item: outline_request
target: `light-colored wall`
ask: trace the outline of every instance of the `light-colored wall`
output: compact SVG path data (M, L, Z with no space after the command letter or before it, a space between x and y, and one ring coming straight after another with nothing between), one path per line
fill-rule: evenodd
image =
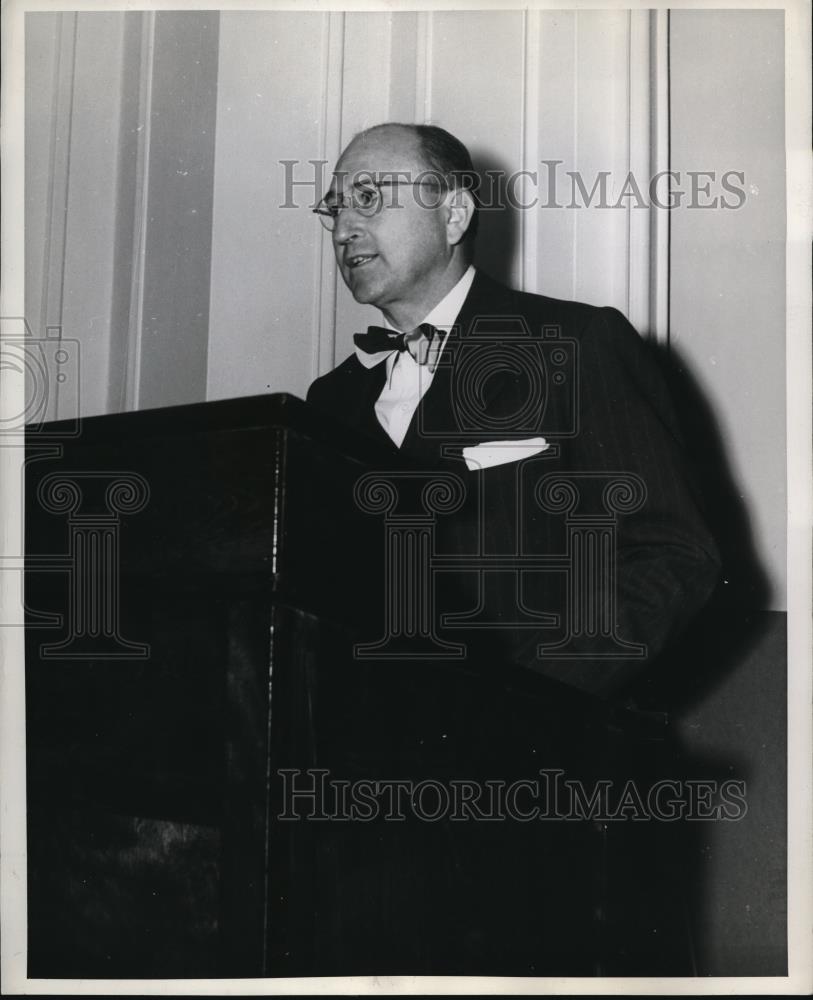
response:
M63 340L79 342L80 378L69 378L63 383L52 381L48 416L69 415L79 405L84 414L108 411L108 379L114 280L114 245L117 215L117 180L119 152L121 80L125 19L117 14L81 15L32 15L27 18L27 50L29 70L26 82L27 145L26 208L26 317L33 334L43 338L49 328L61 328ZM94 65L94 73L76 72L83 65Z
M52 383L48 416L84 415L205 400L206 390L212 200L218 43L216 13L32 13L26 16L26 319L36 337L61 328L63 341L79 341L78 378Z
M221 13L208 380L209 399L280 389L303 396L311 380L351 353L353 333L378 320L377 310L357 305L338 280L329 241L308 209L315 203L314 187L296 187L297 208L286 208L284 159L298 161L292 175L300 182L315 178L308 161L326 162L325 181L342 148L357 131L384 120L430 121L444 126L467 142L480 169L537 170L544 201L547 197L546 174L539 159L560 159L558 170L611 171L618 188L631 167L646 173L650 166L648 131L650 104L650 15L647 11L563 12L494 11L374 14ZM647 208L483 212L477 263L496 276L531 290L618 306L643 328L649 328L648 270L650 229Z
M742 171L746 198L741 208L726 211L682 206L672 212L670 294L671 301L670 346L675 357L688 369L710 411L710 423L719 435L729 491L744 498L739 544L752 547L767 576L759 604L779 610L786 608L785 295L784 22L782 11L683 11L671 14L671 166L674 171ZM709 441L699 440L696 446L704 452ZM731 526L719 525L724 536Z
M138 207L142 212L143 273L134 297L139 301L130 335L139 339L137 406L148 407L203 401L206 397L210 283L219 18L216 12L163 12L156 15L144 64L150 79L150 92L140 115L150 135L144 161L145 189Z
M785 355L784 24L782 11L680 11L671 14L671 164L674 170L744 171L747 198L741 208L723 212L682 206L671 217L671 352L695 380L703 405L690 446L705 460L707 476L718 478L717 497L728 494L715 529L728 558L742 604L786 608L785 575ZM690 650L690 663L711 671L715 683L676 720L675 730L697 756L721 762L721 771L747 780L748 815L739 823L703 823L695 860L703 907L696 946L706 975L765 974L766 967L781 972L787 937L785 914L786 866L786 648L782 615L730 620L733 632L707 649ZM749 580L748 566L738 563L739 552L763 567L764 585ZM742 647L742 631L750 632L749 647L731 662L730 650ZM719 443L709 441L708 426L716 427Z
M207 395L211 399L282 390L302 396L310 380L318 344L320 309L321 228L310 212L278 207L285 203L282 159L325 159L323 131L324 63L329 42L325 30L329 15L284 13L221 13L220 50L217 110ZM299 173L308 178L308 164Z

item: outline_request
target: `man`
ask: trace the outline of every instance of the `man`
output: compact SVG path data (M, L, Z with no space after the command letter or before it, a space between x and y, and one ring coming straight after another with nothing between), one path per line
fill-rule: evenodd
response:
M339 159L328 194L316 210L331 235L341 276L357 301L379 307L386 325L356 337L356 352L309 388L308 402L333 418L375 437L422 469L453 471L467 496L463 509L443 523L438 550L459 559L458 573L443 573L437 603L450 637L464 637L494 658L515 662L602 696L619 689L681 630L712 593L718 571L716 549L699 513L666 389L640 338L619 312L513 291L495 282L470 264L478 213L472 162L463 144L435 126L383 124L356 136Z

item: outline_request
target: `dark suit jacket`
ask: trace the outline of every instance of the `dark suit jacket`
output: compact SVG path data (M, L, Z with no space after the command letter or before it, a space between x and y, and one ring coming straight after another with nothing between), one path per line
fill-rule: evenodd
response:
M717 549L703 521L666 384L646 345L618 311L513 291L478 272L450 337L434 379L411 423L400 454L418 469L452 471L465 487L466 501L458 512L437 518L437 552L448 555L514 556L514 566L490 571L463 568L438 575L438 614L470 612L466 628L459 619L447 632L497 663L511 660L596 694L614 691L655 658L709 598L718 577ZM380 440L396 457L397 450L376 419L373 407L384 385L386 364L367 369L353 355L309 387L308 402L331 417ZM469 473L460 453L467 444L543 435L551 447L535 457ZM590 579L600 607L582 600ZM614 623L609 637L605 628L608 615Z

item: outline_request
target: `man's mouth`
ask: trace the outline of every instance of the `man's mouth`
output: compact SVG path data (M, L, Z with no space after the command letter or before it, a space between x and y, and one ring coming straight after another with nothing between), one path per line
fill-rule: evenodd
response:
M362 267L369 263L378 256L374 254L372 255L356 255L346 258L346 265L352 270Z

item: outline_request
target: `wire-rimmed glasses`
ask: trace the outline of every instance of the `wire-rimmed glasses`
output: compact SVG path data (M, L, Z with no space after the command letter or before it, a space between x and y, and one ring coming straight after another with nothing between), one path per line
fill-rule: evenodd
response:
M339 212L346 208L351 208L364 217L373 217L384 207L384 200L381 189L385 187L393 187L399 185L405 185L413 187L432 186L439 188L438 180L427 180L411 181L394 179L377 181L371 179L363 182L354 183L348 191L337 192L329 192L312 211L317 214L322 225L329 232L334 231ZM436 208L436 204L422 206Z

